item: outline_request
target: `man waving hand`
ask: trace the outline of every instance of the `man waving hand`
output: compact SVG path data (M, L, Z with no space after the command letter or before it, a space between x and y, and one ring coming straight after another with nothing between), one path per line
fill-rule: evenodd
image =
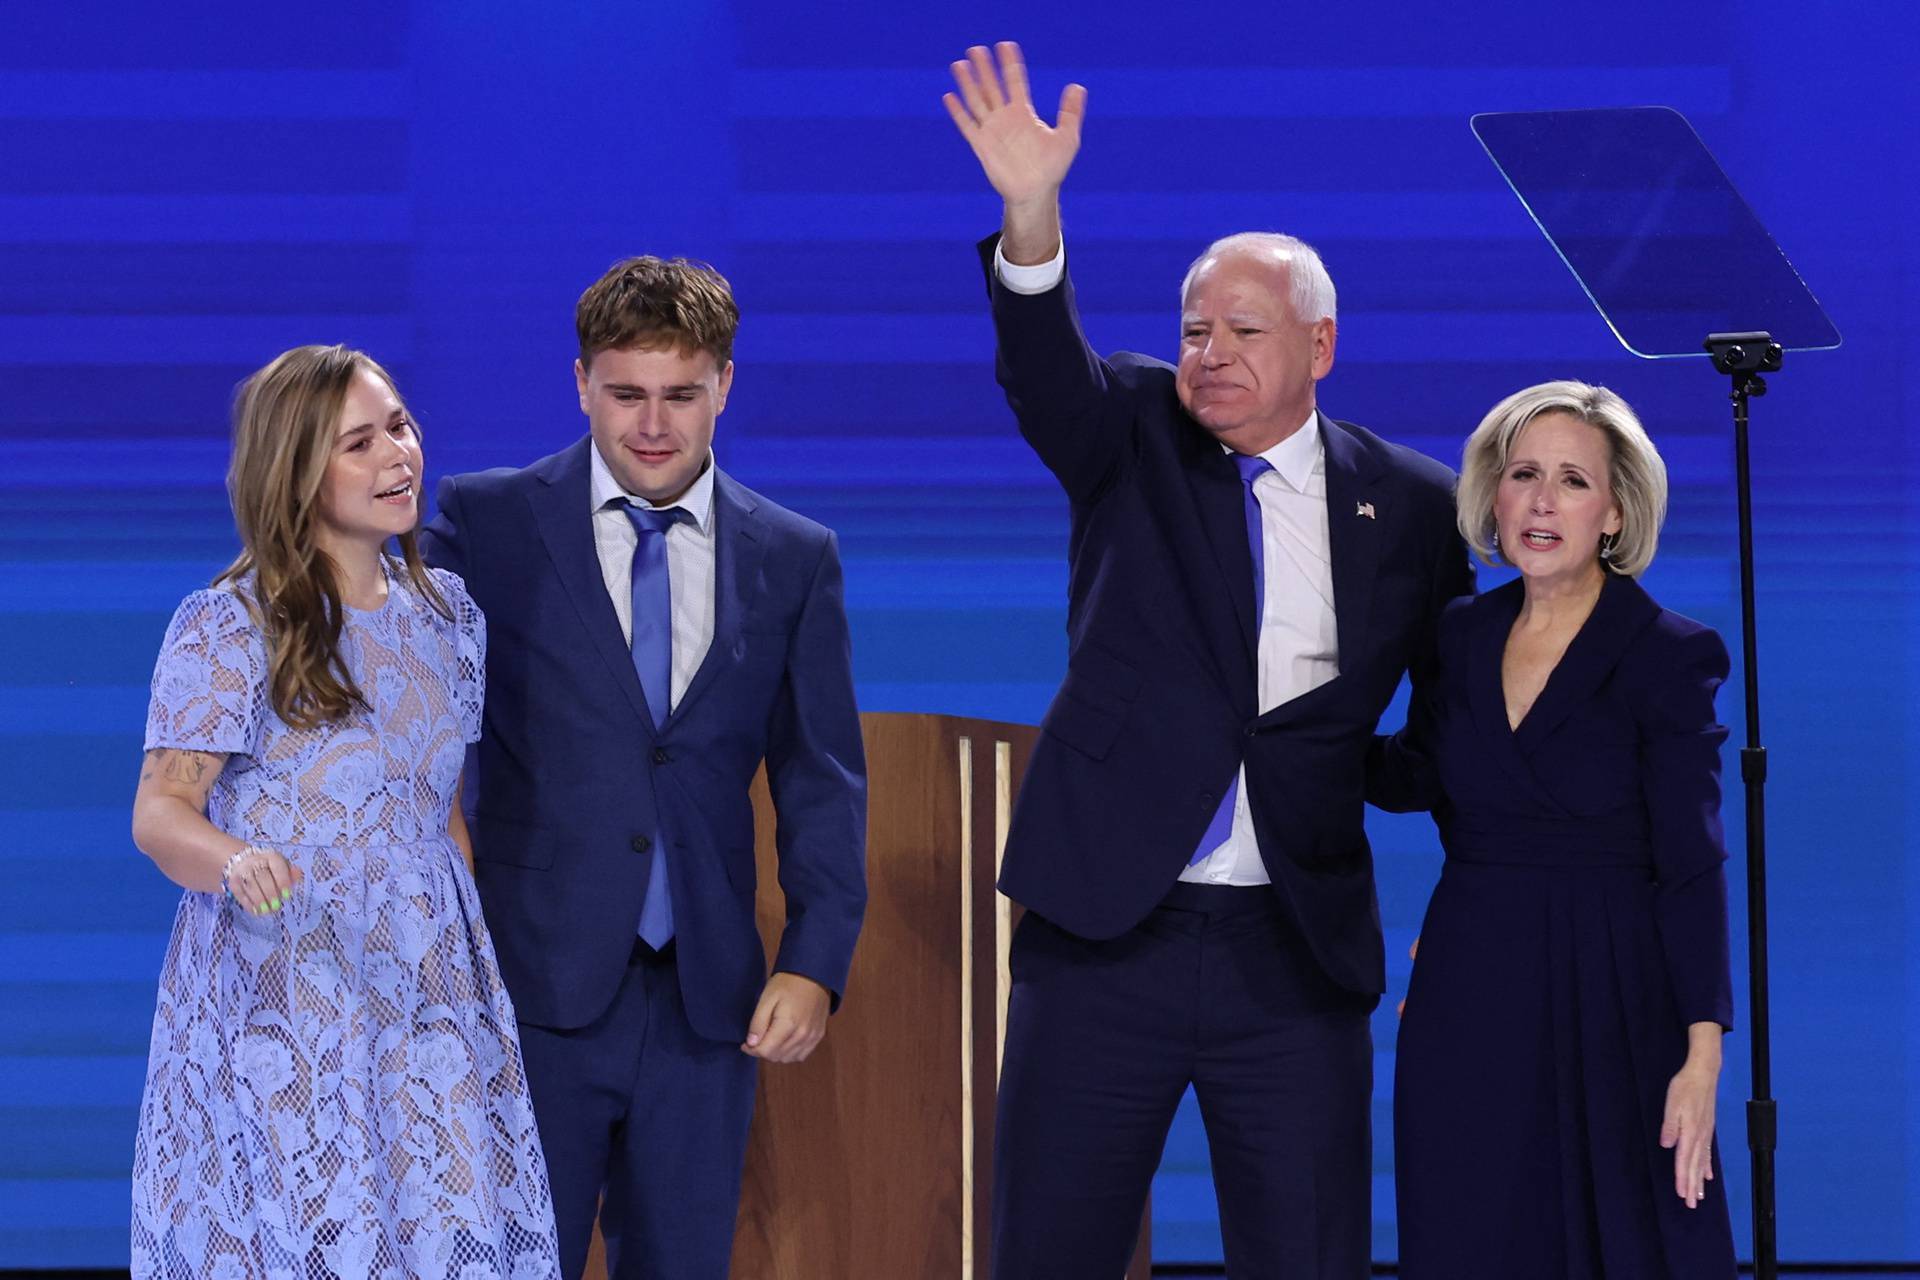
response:
M1071 500L1068 673L1046 716L1007 842L1001 889L1029 909L1016 934L995 1150L995 1278L1121 1275L1176 1105L1192 1084L1208 1130L1228 1269L1235 1277L1363 1277L1369 1272L1371 1011L1385 985L1381 938L1362 812L1365 748L1403 673L1428 674L1433 626L1445 601L1472 589L1472 574L1454 525L1449 470L1318 410L1317 385L1332 369L1337 334L1333 285L1314 250L1291 236L1247 232L1214 242L1194 263L1182 287L1177 364L1128 353L1101 359L1082 336L1061 238L1060 190L1079 147L1087 93L1069 85L1052 127L1035 115L1018 46L1006 43L955 62L946 106L1004 204L1002 232L982 245L998 341L998 374L1023 434Z

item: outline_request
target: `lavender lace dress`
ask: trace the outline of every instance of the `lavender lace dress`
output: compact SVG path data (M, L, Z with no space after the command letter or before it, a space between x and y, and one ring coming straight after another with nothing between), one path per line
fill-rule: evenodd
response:
M479 737L485 636L482 617L456 577L433 571L457 619L447 621L398 575L381 610L348 612L344 660L372 708L313 730L292 730L270 709L264 640L237 596L226 590L198 590L183 602L170 625L155 672L145 745L227 754L207 814L224 832L283 852L305 875L279 913L255 917L217 894L185 893L162 970L133 1169L132 1276L180 1280L236 1277L548 1280L559 1275L550 1194L508 999L471 877L445 829L467 742Z

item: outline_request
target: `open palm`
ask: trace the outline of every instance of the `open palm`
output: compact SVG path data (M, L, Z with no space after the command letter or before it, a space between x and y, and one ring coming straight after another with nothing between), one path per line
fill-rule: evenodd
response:
M998 68L985 46L970 47L967 58L950 64L959 93L945 93L943 101L960 132L974 152L991 184L1007 204L1016 206L1053 198L1060 188L1079 147L1086 95L1085 87L1070 83L1062 93L1056 125L1048 126L1033 110L1027 74L1017 43L1002 42L996 46Z

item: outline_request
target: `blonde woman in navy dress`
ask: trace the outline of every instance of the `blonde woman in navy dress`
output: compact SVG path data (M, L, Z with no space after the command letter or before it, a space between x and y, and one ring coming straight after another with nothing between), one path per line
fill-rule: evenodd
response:
M547 1280L558 1275L549 1190L522 1069L513 1016L471 880L469 842L456 801L465 745L479 737L485 636L482 619L457 577L424 567L415 544L422 462L419 438L389 376L365 355L339 347L299 347L248 378L237 399L229 491L244 550L211 588L189 594L171 623L156 667L133 823L134 841L184 890L162 972L133 1170L132 1276L178 1280L250 1277Z
M1664 464L1631 409L1608 389L1560 381L1525 389L1499 403L1467 441L1459 486L1459 530L1485 561L1515 566L1518 580L1451 606L1439 625L1440 678L1405 732L1375 745L1369 797L1386 808L1433 810L1447 857L1424 923L1398 1041L1394 1103L1401 1273L1408 1280L1707 1280L1735 1275L1730 1222L1713 1136L1722 1035L1732 1021L1719 756L1726 730L1715 721L1714 694L1728 672L1727 650L1714 630L1661 608L1635 580L1653 558L1668 495Z

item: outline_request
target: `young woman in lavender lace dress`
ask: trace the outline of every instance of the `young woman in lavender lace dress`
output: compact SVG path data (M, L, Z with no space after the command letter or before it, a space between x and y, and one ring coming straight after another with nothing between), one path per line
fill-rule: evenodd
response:
M132 1275L172 1280L238 1277L546 1280L558 1274L549 1188L523 1073L514 1020L469 871L470 846L456 800L465 745L480 735L484 621L456 577L424 567L415 548L421 445L390 378L365 355L339 347L302 347L284 354L245 382L237 400L229 491L244 550L211 588L188 595L169 627L156 670L133 820L134 840L185 893L162 972L133 1170Z

